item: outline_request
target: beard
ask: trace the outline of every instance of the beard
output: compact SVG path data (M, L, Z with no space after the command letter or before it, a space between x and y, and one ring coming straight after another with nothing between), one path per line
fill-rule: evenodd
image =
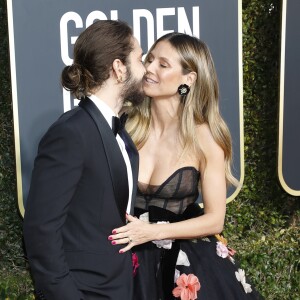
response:
M124 98L124 103L128 104L132 106L136 106L142 103L145 97L145 95L143 89L143 78L139 80L138 79L134 79L131 72L129 72L128 77L125 83L125 85L121 93L121 96L123 100Z

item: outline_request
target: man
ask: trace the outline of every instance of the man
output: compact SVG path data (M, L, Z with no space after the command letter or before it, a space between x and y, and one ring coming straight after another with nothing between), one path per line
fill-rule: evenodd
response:
M116 21L98 21L89 27L78 37L74 49L74 62L72 66L67 66L62 73L62 85L76 96L82 99L78 107L64 114L52 125L39 144L38 154L35 161L30 190L27 202L24 223L24 240L38 298L52 300L107 299L116 300L132 298L132 262L130 253L119 254L120 246L116 249L108 239L113 229L124 225L126 212L131 213L136 190L138 167L138 154L132 141L116 117L125 99L134 103L143 100L142 81L145 71L142 61L142 50L127 24Z

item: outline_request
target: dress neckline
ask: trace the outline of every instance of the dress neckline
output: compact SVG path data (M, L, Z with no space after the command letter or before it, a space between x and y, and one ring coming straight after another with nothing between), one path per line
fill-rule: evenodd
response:
M160 187L160 188L164 186L165 185L181 171L188 170L192 170L198 174L200 173L195 167L191 166L184 166L186 167L182 167L176 170L160 184L158 185L154 185L148 184L138 181L138 183L146 186L149 187L149 186L154 187ZM143 193L139 188L138 186L138 190L142 193Z

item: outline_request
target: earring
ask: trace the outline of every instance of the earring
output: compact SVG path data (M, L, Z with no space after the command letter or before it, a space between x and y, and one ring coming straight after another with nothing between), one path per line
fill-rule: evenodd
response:
M178 88L178 91L179 95L184 96L185 96L189 93L190 89L190 88L189 86L185 84L181 84Z

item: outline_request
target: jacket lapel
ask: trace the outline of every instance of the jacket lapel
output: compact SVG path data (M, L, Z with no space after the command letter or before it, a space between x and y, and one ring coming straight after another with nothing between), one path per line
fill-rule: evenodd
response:
M99 110L96 106L90 99L86 97L85 99L80 102L79 106L83 109L88 113L95 123L97 127L101 137L107 160L109 166L112 184L113 186L115 199L118 207L121 219L125 224L125 214L128 201L128 183L126 166L121 152L115 137L112 131L107 122Z
M122 130L121 135L126 147L126 149L130 159L132 169L133 181L132 199L131 204L130 214L133 215L134 213L134 207L137 190L138 175L139 161L139 155L137 150L133 142L128 133L124 130Z

